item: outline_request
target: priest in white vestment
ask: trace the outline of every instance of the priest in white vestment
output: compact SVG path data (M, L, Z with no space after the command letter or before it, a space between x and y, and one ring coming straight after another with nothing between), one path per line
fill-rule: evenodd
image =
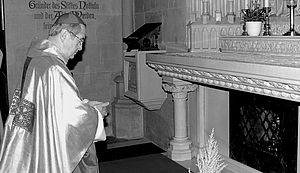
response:
M71 13L66 13L59 17L50 30L48 39L42 40L37 40L33 42L27 56L19 86L15 91L9 115L4 128L4 134L0 152L0 173L95 173L99 172L98 162L94 142L100 140L106 140L104 128L102 114L104 117L105 111L104 107L109 103L104 103L86 100L81 97L75 82L71 74L66 65L69 59L73 58L76 53L81 50L85 37L86 27L83 21L77 16Z

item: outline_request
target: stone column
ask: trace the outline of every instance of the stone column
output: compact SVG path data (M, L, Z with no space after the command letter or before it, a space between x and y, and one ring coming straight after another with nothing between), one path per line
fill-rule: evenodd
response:
M203 24L207 24L209 21L210 16L209 5L209 1L207 0L203 0L203 7L202 20Z
M195 13L195 17L196 21L200 21L201 20L201 16L202 10L201 12L202 7L202 3L201 0L195 0L194 7Z
M170 92L172 93L174 104L174 118L175 133L173 138L170 142L170 145L169 154L172 160L177 161L191 160L192 157L191 154L190 144L193 143L188 139L187 126L187 96L188 92L196 90L196 89L198 85L194 84L192 84L182 81L178 81L175 83L171 83L167 82L163 83L163 87L165 91Z

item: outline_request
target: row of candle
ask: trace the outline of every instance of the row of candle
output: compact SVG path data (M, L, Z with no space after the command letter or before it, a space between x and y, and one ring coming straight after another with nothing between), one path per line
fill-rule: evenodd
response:
M264 7L269 7L269 0L264 0ZM292 5L296 4L295 0L289 0L288 3ZM248 1L250 0L245 0L245 9L248 9L248 4L249 6Z

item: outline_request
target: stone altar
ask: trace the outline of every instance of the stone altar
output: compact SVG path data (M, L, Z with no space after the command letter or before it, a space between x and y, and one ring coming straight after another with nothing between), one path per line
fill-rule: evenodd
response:
M197 113L199 130L198 135L198 146L189 143L190 137L185 131L187 124L175 124L175 129L182 129L179 142L176 133L173 142L169 144L174 147L174 141L183 145L184 154L188 150L194 151L193 147L200 148L205 140L205 132L209 131L208 127L217 127L222 126L221 130L216 129L216 136L219 136L220 146L220 151L226 159L228 166L226 169L232 172L255 172L259 173L259 171L235 161L228 156L229 144L229 140L228 105L226 101L227 94L225 89L237 90L262 95L300 102L300 61L297 49L291 48L296 51L290 52L289 44L297 46L300 42L297 39L285 37L269 37L250 39L241 39L238 37L219 39L224 42L220 48L225 52L212 52L208 51L181 53L151 54L147 54L147 64L157 71L158 75L163 76L163 83L171 81L164 81L165 78L174 78L177 83L172 83L173 86L182 87L183 83L187 85L192 85L197 84L199 88L197 91L197 100L199 109ZM262 49L253 53L251 49L258 48L260 46L234 46L233 43L238 41L251 45L264 44L268 46L273 45L281 47L283 49ZM215 95L223 95L224 101L223 105L217 105L223 107L220 111L216 110L216 105L209 107L208 102L212 103L210 96ZM175 157L170 157L176 160L187 160L188 158L185 154L180 159L180 154ZM175 109L174 116L186 116L186 113L176 113ZM186 110L185 104L181 104L180 110ZM183 89L179 91L185 95L188 91ZM297 172L300 172L300 165L298 161L297 168ZM300 156L300 152L298 149L297 154L297 161ZM298 118L298 134L300 133L299 122ZM298 147L300 144L300 139L298 136ZM174 105L176 99L173 93ZM178 147L174 153L179 153ZM273 41L279 39L282 41ZM195 90L188 90L191 92Z

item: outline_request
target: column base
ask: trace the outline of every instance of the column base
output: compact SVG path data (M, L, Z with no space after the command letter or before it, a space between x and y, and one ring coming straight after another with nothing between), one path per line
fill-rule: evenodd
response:
M172 160L176 161L180 161L191 160L192 158L192 153L190 147L190 146L192 142L189 140L180 141L176 140L172 140L170 143L170 147L168 151L168 155Z

